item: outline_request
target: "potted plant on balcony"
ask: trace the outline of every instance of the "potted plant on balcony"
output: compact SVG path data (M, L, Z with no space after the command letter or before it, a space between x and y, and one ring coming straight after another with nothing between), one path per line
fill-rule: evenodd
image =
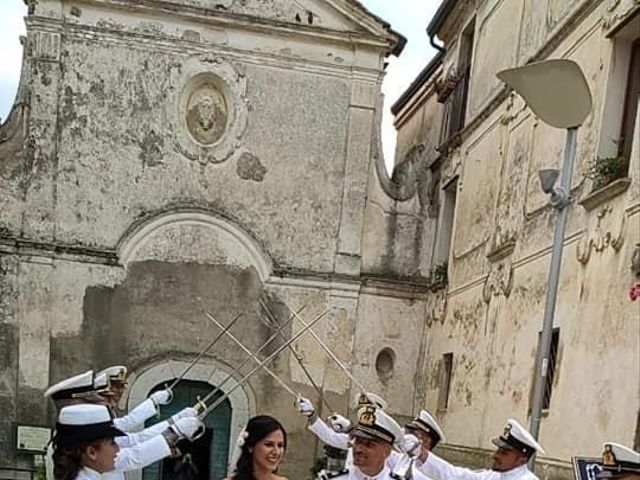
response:
M603 157L595 159L590 165L586 176L591 179L593 182L592 190L597 190L611 183L616 180L627 176L627 172L628 164L626 159L622 156L618 156L614 157Z

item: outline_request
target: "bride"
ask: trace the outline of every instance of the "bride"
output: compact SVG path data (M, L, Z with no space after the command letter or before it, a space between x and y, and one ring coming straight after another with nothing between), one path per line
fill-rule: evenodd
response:
M287 442L286 432L278 420L270 416L260 415L250 419L245 429L239 437L240 455L234 473L224 480L288 480L284 477L280 476L276 473L285 453Z

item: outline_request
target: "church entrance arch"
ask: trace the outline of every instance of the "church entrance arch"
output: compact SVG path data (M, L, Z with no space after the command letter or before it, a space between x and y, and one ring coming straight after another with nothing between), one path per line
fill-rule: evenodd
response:
M207 419L207 435L202 437L197 455L206 457L209 463L205 474L201 474L198 480L220 480L229 471L233 448L242 428L247 424L251 412L255 410L255 401L252 391L245 385L238 387L235 378L227 379L232 367L210 359L200 361L194 365L180 382L174 388L174 398L169 405L161 407L161 417L150 419L150 424L165 418L187 406L193 406L197 400L197 396L203 397L218 385L222 385L220 395L228 394L228 399L215 410ZM129 379L131 385L126 407L130 410L148 397L151 393L168 385L190 365L190 361L182 360L165 360L139 372L133 371ZM159 461L155 470L128 472L127 476L128 480L167 480L172 478L171 464Z
M179 444L180 451L184 454L190 454L198 473L197 480L218 480L226 476L230 444L230 433L232 410L231 404L228 399L222 403L209 415L205 419L206 430L203 436L193 442L184 441ZM187 380L179 382L173 389L174 397L170 404L161 407L159 416L147 421L146 427L167 419L184 408L195 405L199 398L203 398L216 388L207 382ZM178 459L167 458L143 470L142 480L172 480L178 463L182 460ZM166 384L162 383L155 386L150 393L164 388ZM223 395L219 393L214 395L211 402Z

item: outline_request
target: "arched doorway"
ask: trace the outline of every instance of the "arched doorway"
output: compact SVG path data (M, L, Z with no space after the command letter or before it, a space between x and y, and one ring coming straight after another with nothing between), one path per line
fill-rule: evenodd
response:
M206 433L195 442L181 442L179 446L183 453L190 453L198 471L197 480L218 480L226 476L230 444L229 440L231 427L232 411L231 403L227 399L205 418ZM168 405L161 407L159 416L147 421L147 427L159 421L165 420L185 407L192 406L197 402L198 398L203 398L215 388L207 382L190 380L182 380L173 388L174 400ZM142 473L142 480L172 480L177 460L168 458L144 469ZM154 386L151 392L165 388L165 383ZM217 392L209 403L222 396L224 392Z

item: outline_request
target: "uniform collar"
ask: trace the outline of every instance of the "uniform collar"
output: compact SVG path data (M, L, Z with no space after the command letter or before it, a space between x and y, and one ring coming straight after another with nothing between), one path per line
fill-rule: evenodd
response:
M386 480L390 478L390 471L388 466L386 462L385 463L383 469L377 474L373 476L369 476L364 474L356 467L352 467L353 471L353 479L358 480Z
M83 467L79 472L77 477L75 477L79 480L81 479L96 480L100 480L104 477L98 472L88 467Z
M511 479L522 476L524 473L529 471L527 466L526 464L521 466L520 466L505 472L500 472L503 479Z

